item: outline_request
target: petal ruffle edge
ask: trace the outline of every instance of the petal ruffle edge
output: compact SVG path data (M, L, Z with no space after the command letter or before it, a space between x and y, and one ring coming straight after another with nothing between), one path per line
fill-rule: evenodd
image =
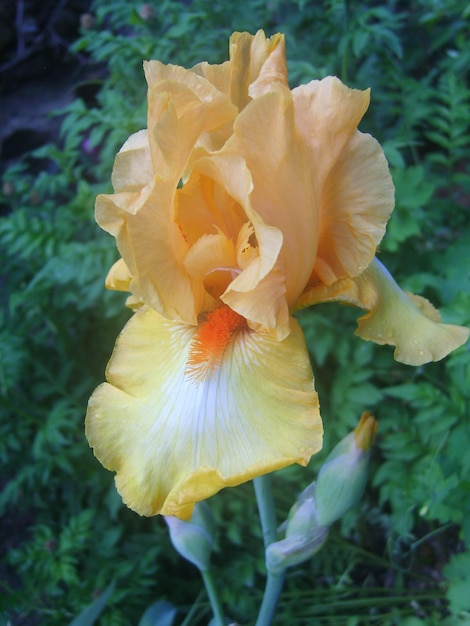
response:
M395 346L394 356L397 361L410 365L417 365L440 360L465 343L470 333L469 329L460 326L440 323L438 313L425 298L407 294L401 290L391 275L376 258L363 274L355 279L340 279L330 286L319 285L309 288L297 301L295 308L299 309L314 304L331 301L339 301L368 310L367 314L358 319L358 327L355 333L363 339L377 343Z
M142 515L160 514L189 518L195 503L211 496L225 486L234 486L260 475L296 463L306 465L310 457L321 448L322 430L317 393L315 393L310 363L302 332L294 319L288 337L280 342L246 328L239 331L225 350L220 367L202 382L195 382L186 374L189 351L197 328L166 320L148 307L142 307L131 319L119 337L107 370L108 381L97 388L90 399L86 422L86 435L97 457L105 467L116 472L117 488L128 506Z

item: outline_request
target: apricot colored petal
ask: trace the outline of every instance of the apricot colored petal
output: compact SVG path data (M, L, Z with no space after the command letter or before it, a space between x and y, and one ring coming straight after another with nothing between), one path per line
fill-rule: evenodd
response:
M395 346L394 356L396 360L409 365L419 365L432 361L438 361L463 344L468 339L469 330L461 326L439 323L437 312L428 301L419 296L410 296L403 292L383 265L376 259L363 274L355 279L342 279L330 286L322 285L313 287L304 293L297 303L298 308L311 304L330 301L341 301L368 310L368 313L359 319L356 334L362 338L380 344L386 344Z
M121 148L116 156L112 174L112 180L113 186L116 192L137 192L151 181L154 175L151 157L147 130L142 130L130 136Z
M251 200L253 208L265 223L280 230L283 235L283 245L280 255L286 278L286 297L289 305L293 303L306 285L312 271L317 249L318 225L318 210L306 147L296 130L292 98L288 90L278 85L275 89L254 100L240 113L234 125L234 134L222 151L242 153L253 181Z
M250 221L253 227L261 260L258 281L262 278L272 269L278 258L282 246L283 236L279 229L265 221L253 207L252 203L253 181L245 160L237 154L229 152L221 152L210 157L201 159L197 164L197 170L215 183L218 188L224 190L228 197L232 198L235 202L230 208L233 213L231 223L238 224L237 230L229 232L237 237L246 221ZM227 202L224 207L224 218L228 219ZM255 281L245 288L252 289L255 285Z
M163 514L188 519L195 503L211 496L224 487L237 485L258 476L295 463L306 465L311 455L321 448L322 429L317 396L314 387L309 358L302 333L295 320L291 321L291 332L285 341L279 342L246 329L239 332L226 349L220 367L202 382L195 383L185 374L190 347L196 328L166 320L150 309L143 307L131 319L119 337L107 371L108 382L99 386L90 399L86 422L86 435L97 457L106 468L116 472L116 483L125 503L132 509L143 515Z
M232 102L237 106L240 111L250 102L251 98L259 95L269 88L273 81L281 83L288 87L285 55L285 43L284 36L278 33L268 39L260 29L255 36L245 32L239 32L233 33L230 39L230 58L231 76L230 93Z
M191 275L201 279L216 270L233 270L236 266L236 256L234 243L221 232L214 234L208 234L201 237L189 250L184 260L184 264L186 268Z
M286 62L285 41L284 35L280 34L275 34L270 41L270 50L269 55L261 67L258 76L254 82L249 86L248 93L251 98L256 98L271 90L274 84L278 83L288 88L289 86L287 75L288 75ZM257 36L254 37L256 42Z
M370 90L363 91L347 88L338 78L329 76L321 80L315 80L292 90L295 112L296 123L300 133L308 146L312 173L319 191L326 175L334 164L351 137L357 131L357 126L368 107L370 100Z
M199 171L213 180L233 198L244 213L244 221L249 220L256 236L257 254L251 253L252 259L233 280L228 286L221 299L251 323L270 329L281 326L276 334L277 338L284 336L289 332L288 319L288 306L286 300L286 283L283 266L278 262L283 243L283 233L274 226L266 224L257 211L253 209L251 201L253 185L250 173L244 160L229 150L200 160L197 165ZM263 296L259 296L262 290Z
M313 274L327 285L345 276L354 277L362 273L374 258L377 246L385 233L386 225L394 206L394 188L384 153L378 142L369 135L356 132L347 144L327 176L320 195L319 246Z
M188 248L176 224L172 221L171 216L173 210L174 188L163 181L155 179L152 184L144 188L140 194L122 193L98 196L96 204L96 219L102 228L116 237L118 248L132 276L131 291L136 297L170 319L177 319L195 324L205 296L202 283L189 276L183 265L183 260Z
M228 96L230 95L230 90L231 76L232 74L230 61L226 61L221 64L211 64L207 62L201 62L192 67L191 71L198 75L203 77L207 80L219 91Z
M255 259L258 254L257 248L252 246L250 239L254 233L254 228L251 222L245 222L239 232L236 244L236 257L238 266L243 270Z
M126 292L130 291L130 284L132 277L127 266L122 258L113 264L109 271L105 283L107 289Z
M214 233L218 230L222 231L226 236L235 240L241 227L247 218L244 211L235 198L231 197L220 182L194 169L187 182L176 192L175 201L175 220L179 225L188 243L192 244L205 234ZM200 168L200 162L196 162L195 167ZM238 163L234 163L234 167L238 167Z
M260 29L254 36L246 32L239 32L233 33L230 39L230 60L220 65L213 65L203 61L192 68L193 72L204 77L221 92L229 96L241 111L252 98L257 97L269 89L273 83L278 82L288 87L287 70L285 55L285 36L279 33L268 39Z
M284 339L290 331L289 312L285 295L285 276L278 264L262 279L258 280L259 257L251 262L247 269L235 279L221 296L222 301L247 319L251 328L268 333L274 338L278 340ZM256 289L249 291L244 291L244 283L248 283L253 274L256 278Z
M183 175L193 148L204 134L217 131L235 118L237 110L228 97L219 91L205 78L179 66L165 65L157 61L144 62L144 70L149 87L148 96L148 131L154 171L164 178L175 181L175 186Z

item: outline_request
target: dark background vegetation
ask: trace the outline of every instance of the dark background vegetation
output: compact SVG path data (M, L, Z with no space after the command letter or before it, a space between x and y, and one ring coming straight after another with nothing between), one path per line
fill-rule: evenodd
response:
M198 573L173 552L162 519L141 519L122 505L109 474L95 460L82 432L88 395L101 380L115 339L127 317L121 295L104 291L102 282L116 254L113 240L94 225L93 208L96 193L110 191L110 174L115 153L129 134L145 126L146 103L142 59L155 58L189 67L200 60L225 61L229 34L235 30L285 32L292 86L333 73L353 87L372 87L372 102L361 129L372 133L384 145L396 187L396 208L381 248L381 257L404 287L429 297L440 308L446 321L470 325L469 115L470 11L467 3L455 0L368 1L212 0L135 2L127 0L1 1L0 8L0 95L1 99L0 274L0 625L23 626L68 624L88 606L104 609L96 623L104 626L163 625L163 621L139 621L147 607L162 599L178 609L174 624L207 624L211 615ZM362 411L371 410L379 419L379 434L372 458L369 484L361 504L336 526L322 552L289 573L275 625L453 625L470 624L470 356L465 346L444 361L413 369L393 362L390 349L365 343L354 337L356 311L325 304L300 314L312 355L326 431L325 449L307 469L291 468L275 475L274 486L280 520L284 518L296 495L313 479L325 453L354 426ZM220 528L214 565L227 615L244 626L253 623L264 585L263 553L251 484L219 493L210 502Z

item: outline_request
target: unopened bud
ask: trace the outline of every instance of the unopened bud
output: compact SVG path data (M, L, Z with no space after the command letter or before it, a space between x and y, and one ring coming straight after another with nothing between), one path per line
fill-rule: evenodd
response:
M287 568L305 561L316 553L323 545L328 535L329 528L320 526L318 519L315 501L315 482L306 488L292 507L285 525L285 539L270 544L266 551L266 563L268 570L274 573L280 572Z
M200 502L195 505L190 521L184 521L172 516L165 516L165 520L169 528L170 538L174 547L180 555L195 565L200 571L208 569L214 541L215 525L209 506L204 502Z
M279 573L288 567L298 564L308 559L321 549L327 538L331 524L341 517L344 513L357 503L365 487L369 454L369 450L377 429L377 423L369 413L364 413L355 430L344 438L327 457L319 473L317 481L308 486L301 494L291 509L287 521L282 525L285 529L285 539L269 544L266 551L266 564L269 571Z
M358 502L365 488L370 449L377 429L377 421L366 411L361 417L357 427L338 444L327 457L319 473L316 483L316 501L318 520L321 526L329 526L341 517Z

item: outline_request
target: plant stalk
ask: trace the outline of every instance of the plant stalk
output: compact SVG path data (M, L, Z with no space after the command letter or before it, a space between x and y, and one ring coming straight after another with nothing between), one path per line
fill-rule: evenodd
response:
M277 540L277 528L273 495L270 475L265 475L254 479L254 486L260 518L263 536L265 551L269 545ZM275 615L277 603L284 583L284 571L277 573L272 573L268 568L266 585L262 603L255 626L270 626Z
M225 626L225 620L223 611L214 582L211 570L207 569L208 570L200 570L209 599L211 607L215 620L216 626Z

